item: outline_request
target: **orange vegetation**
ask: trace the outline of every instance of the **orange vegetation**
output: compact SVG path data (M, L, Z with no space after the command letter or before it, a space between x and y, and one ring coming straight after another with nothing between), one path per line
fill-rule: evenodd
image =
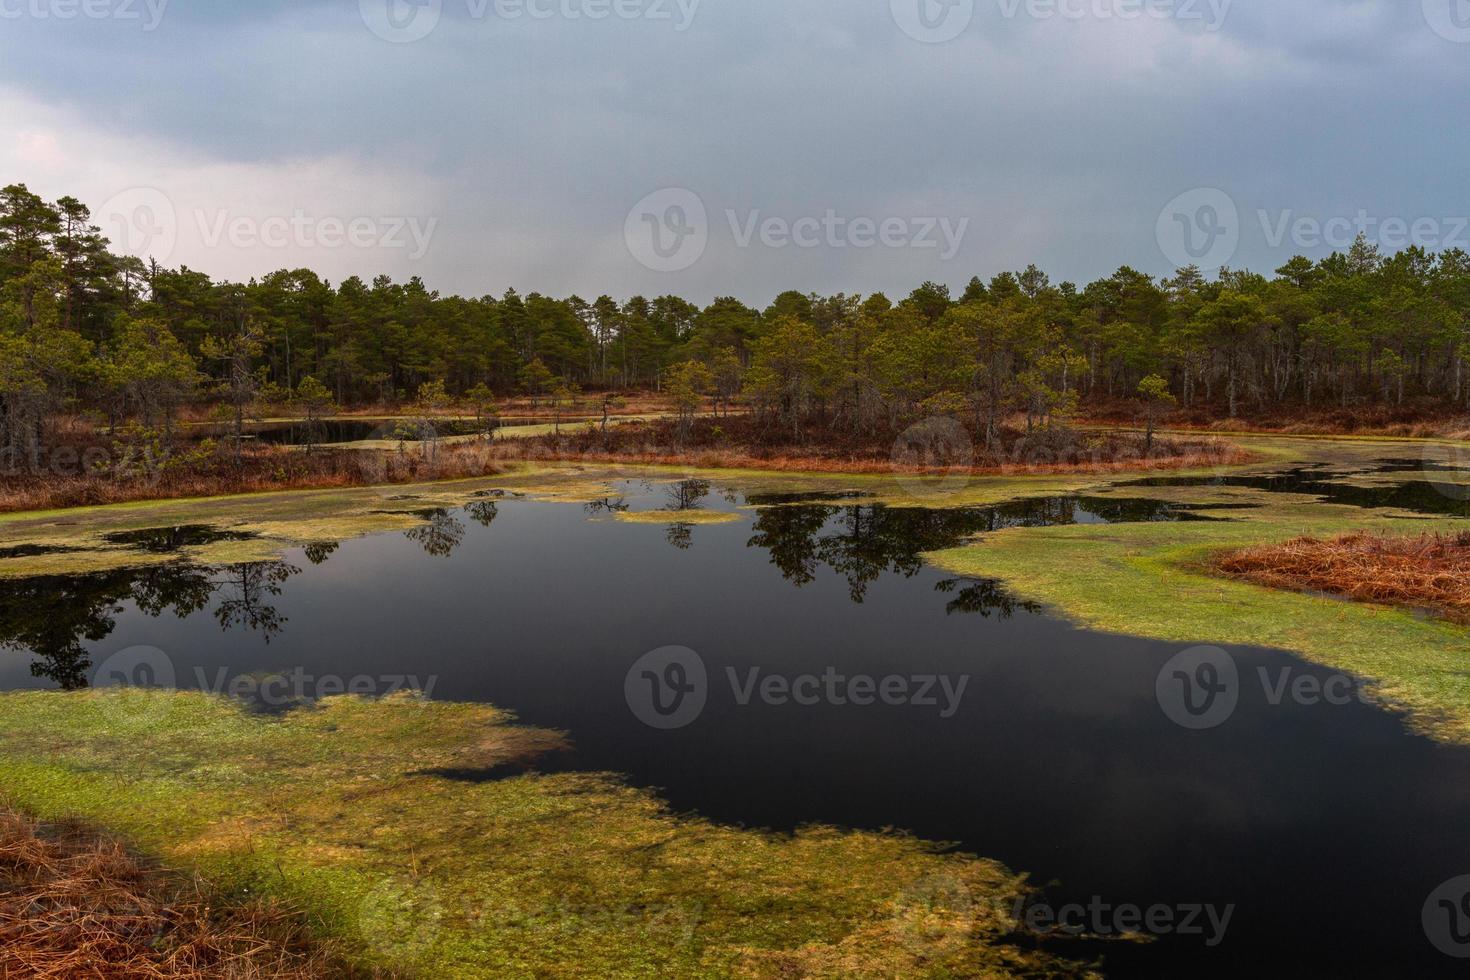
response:
M1452 535L1430 534L1414 537L1390 537L1363 533L1351 534L1327 540L1306 537L1281 544L1256 547L1228 555L1219 562L1220 570L1271 587L1325 592L1365 602L1376 602L1438 610L1462 622L1470 622L1470 531Z
M439 444L430 459L425 458L416 443L408 443L409 452L341 451L319 450L311 454L285 446L250 446L237 464L231 456L200 465L192 464L139 469L124 476L116 472L0 475L0 513L110 504L144 500L173 499L303 489L324 489L493 476L500 470L481 444Z
M198 882L147 868L117 843L73 828L44 828L15 813L0 808L0 977L57 978L228 978L234 980L305 978L344 974L340 966L305 942L294 918L281 909L259 905L223 908L211 902Z

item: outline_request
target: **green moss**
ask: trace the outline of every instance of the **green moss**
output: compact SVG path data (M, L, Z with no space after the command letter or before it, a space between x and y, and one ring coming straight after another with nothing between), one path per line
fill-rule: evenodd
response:
M560 735L514 726L506 714L484 706L339 700L277 720L250 715L224 701L189 694L140 703L114 693L0 695L0 781L7 801L45 817L77 815L130 837L159 858L198 867L227 890L278 895L299 902L323 934L344 938L366 964L417 968L436 975L995 976L1069 968L1003 942L1012 925L1002 911L1025 883L993 861L950 855L904 837L811 829L794 836L759 834L669 814L655 798L602 773L528 774L470 784L432 775L439 770L488 769L559 745ZM1231 488L1131 487L1114 493L1184 502L1253 504L1223 522L1012 529L930 557L957 573L994 578L1090 627L1187 644L1212 642L1280 647L1376 681L1416 728L1448 741L1470 742L1470 630L1406 613L1269 590L1215 576L1209 567L1215 553L1252 544L1363 528L1396 533L1468 524L1323 504L1307 497ZM191 549L187 557L213 562L265 557L304 543L414 526L413 510L464 504L490 488L573 504L611 496L614 480L703 478L746 492L864 491L874 503L958 507L1049 494L1108 492L1119 476L1014 475L954 481L911 477L573 465L525 467L497 478L454 483L152 503L0 517L5 542L83 547L84 553L0 562L0 576L157 561L100 543L112 531L190 523L253 531L260 538ZM1346 465L1417 454L1452 460L1462 448L1454 444L1268 437L1242 439L1272 467L1309 462ZM659 520L717 519L712 512L663 513Z
M1361 529L1392 533L1422 533L1427 527L1469 529L1470 522L1394 516L1390 513L1316 503L1300 496L1235 491L1228 500L1258 503L1258 510L1233 512L1230 522L1060 527L1006 530L965 546L927 556L937 565L963 575L999 579L1016 594L1045 603L1057 613L1089 628L1180 643L1263 646L1293 651L1313 661L1375 681L1380 696L1405 712L1412 728L1443 740L1470 744L1470 674L1463 668L1470 656L1470 629L1408 611L1275 590L1222 577L1212 570L1213 558L1230 550L1308 535L1325 536ZM1196 492L1178 489L1145 493L1181 500L1210 499Z
M618 512L615 516L618 521L635 524L656 525L685 524L708 525L739 522L746 519L742 514L730 512L693 510L681 511Z
M519 727L494 708L394 698L378 703L341 698L276 719L251 715L227 701L202 695L95 692L0 694L0 783L6 803L48 818L74 815L127 837L170 864L196 867L228 894L270 894L297 902L321 935L340 939L365 966L395 967L434 976L497 977L509 975L728 976L850 975L848 965L863 964L867 975L1005 976L1039 970L1076 973L1076 968L1003 942L1014 925L1006 913L1025 881L993 862L946 854L909 838L812 828L791 836L756 833L669 814L655 798L602 773L529 774L474 783L434 776L436 770L488 769L559 745L558 734Z
M323 540L340 540L415 527L421 520L414 512L436 507L457 508L474 501L482 491L501 488L539 498L580 502L610 494L605 480L587 479L579 466L544 467L521 465L500 476L447 482L138 502L116 505L0 515L0 535L6 547L32 544L73 549L63 553L0 561L0 579L57 574L77 574L164 562L179 557L210 565L279 558L288 549ZM107 543L106 536L115 532L199 523L257 536L249 541L228 541L186 549L176 555L152 555Z

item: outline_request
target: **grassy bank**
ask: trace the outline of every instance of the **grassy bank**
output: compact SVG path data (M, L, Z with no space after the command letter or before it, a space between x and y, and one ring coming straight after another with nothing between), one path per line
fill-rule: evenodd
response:
M251 714L227 701L200 695L99 692L0 694L0 780L5 804L48 818L76 817L117 832L173 865L196 868L230 897L270 895L304 910L316 935L337 940L361 966L392 968L426 976L953 976L1076 975L1081 967L1008 943L1014 925L1007 912L1026 887L1024 880L993 862L949 854L904 837L811 828L789 837L731 828L668 813L651 794L629 789L614 776L592 773L500 775L502 766L526 763L562 742L556 733L521 727L495 708L397 698L377 703L339 698L277 719ZM468 770L489 774L481 781L445 777Z
M1007 912L1027 886L1021 876L985 859L944 854L911 838L813 828L791 837L758 833L671 814L651 794L630 789L611 773L534 773L534 759L564 743L558 734L517 726L508 715L488 706L337 700L274 719L204 695L0 694L0 803L48 819L75 817L120 835L172 866L196 870L233 900L266 895L304 910L314 935L341 944L360 965L434 975L989 976L1077 973L1083 968L1018 944ZM930 558L962 574L1001 579L1016 593L1091 627L1177 642L1274 646L1374 679L1415 728L1447 741L1470 742L1470 630L1407 612L1340 602L1223 578L1214 571L1218 554L1258 544L1361 530L1396 534L1470 527L1470 523L1321 503L1311 497L1235 487L1112 487L1118 476L1080 473L964 477L535 465L484 480L141 503L0 517L4 544L71 549L0 560L0 574L17 577L186 559L209 563L262 560L306 544L419 526L424 511L516 496L581 505L613 496L615 481L702 479L745 492L795 493L860 491L866 504L955 507L1077 492L1244 506L1224 521L1019 529L999 532ZM1423 453L1431 464L1456 458L1456 445L1264 438L1248 441L1259 470L1314 463L1346 468ZM110 542L110 533L188 523L213 525L247 536L153 556ZM635 522L731 520L729 513L667 512L616 515ZM1354 476L1353 484L1374 487L1415 474ZM1180 471L1176 476L1240 473L1239 466Z
M935 564L960 574L998 579L1017 595L1044 603L1053 611L1088 628L1173 642L1270 647L1297 652L1312 661L1375 681L1379 695L1402 710L1412 728L1445 741L1470 744L1470 676L1463 667L1470 654L1470 630L1408 610L1270 588L1221 575L1216 566L1222 554L1303 537L1327 537L1357 531L1389 535L1470 530L1468 521L1318 502L1312 496L1236 488L1129 487L1111 492L1186 502L1244 505L1225 521L1188 524L1131 524L1015 529L985 536L982 540L929 556ZM1459 449L1451 444L1420 444L1411 450L1392 442L1266 438L1247 442L1250 447L1276 456L1280 466L1314 464L1346 468L1420 452L1430 464L1454 459ZM1354 486L1379 486L1417 474L1368 474L1343 481ZM1435 472L1436 480L1464 482L1465 477Z

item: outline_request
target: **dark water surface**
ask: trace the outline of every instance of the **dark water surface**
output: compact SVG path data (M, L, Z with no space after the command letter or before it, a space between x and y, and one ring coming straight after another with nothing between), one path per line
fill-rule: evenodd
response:
M618 509L733 509L741 498L698 484L625 487L626 494L586 507L489 498L463 511L424 511L421 529L293 552L286 561L207 571L179 565L0 586L0 637L35 652L0 656L0 687L85 684L91 661L140 644L168 652L183 687L259 671L298 669L313 676L433 679L434 698L491 702L515 710L525 722L569 730L577 750L553 765L613 771L658 790L673 808L735 823L786 830L808 823L899 829L1001 860L1045 885L1048 902L1236 907L1222 943L1211 949L1200 935L1104 951L1115 976L1417 976L1463 974L1463 965L1431 947L1419 919L1427 896L1445 880L1470 872L1470 752L1407 734L1401 719L1365 704L1271 704L1257 673L1331 676L1277 651L1232 650L1242 681L1239 708L1220 728L1190 732L1161 711L1155 681L1182 646L1079 631L981 581L959 579L922 564L918 552L998 527L1047 523L1229 517L1125 500L1056 500L952 512L884 509L841 497L806 506L779 501L735 524L646 526L605 519ZM951 717L937 705L739 704L726 670L745 679L752 668L789 677L829 673L969 678ZM648 652L671 645L696 650L709 672L707 707L686 729L658 731L636 718L624 693L630 667Z
M1354 473L1338 473L1315 467L1304 467L1271 474L1204 477L1153 477L1121 483L1119 487L1234 487L1273 492L1312 495L1325 502L1365 508L1387 508L1437 516L1470 517L1470 486L1430 479L1408 480L1386 485L1360 486L1335 481ZM1390 473L1416 471L1462 473L1461 468L1452 465L1398 460L1389 462L1369 472Z

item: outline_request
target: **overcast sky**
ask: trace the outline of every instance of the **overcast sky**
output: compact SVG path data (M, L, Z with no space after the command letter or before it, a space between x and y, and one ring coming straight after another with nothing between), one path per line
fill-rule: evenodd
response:
M1390 249L1409 241L1470 248L1470 127L1470 2L1462 0L867 0L253 0L0 0L0 180L24 182L43 197L80 196L119 244L225 278L305 265L330 278L421 275L433 289L475 295L515 288L584 296L677 293L701 302L728 293L761 305L782 290L903 294L927 278L952 284L1037 262L1055 278L1086 282L1126 264L1160 276L1186 260L1271 271L1296 251L1319 257L1351 236L1362 212Z

